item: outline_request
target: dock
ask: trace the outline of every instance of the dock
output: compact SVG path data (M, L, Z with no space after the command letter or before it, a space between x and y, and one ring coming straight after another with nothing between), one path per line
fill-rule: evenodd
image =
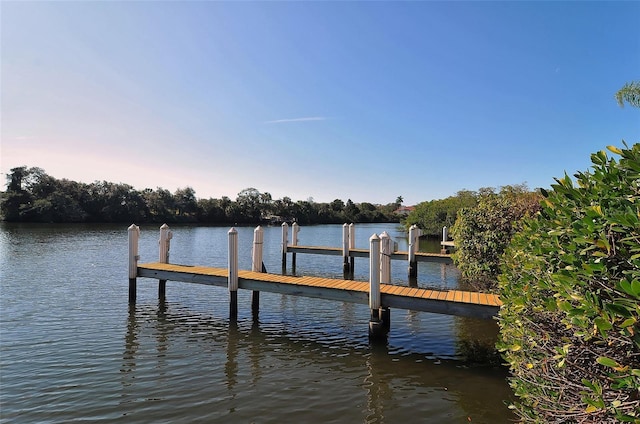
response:
M495 295L467 291L451 290L444 291L387 284L380 284L381 306L386 307L477 318L489 319L496 315L501 305L499 298ZM295 276L238 270L238 288L248 290L283 294L362 304L369 304L370 282L306 276ZM227 288L229 269L211 267L156 263L138 264L137 277L202 284Z
M313 246L298 246L288 245L287 252L294 253L343 256L343 249L335 247ZM448 264L452 264L451 254L419 252L414 253L416 262L434 262ZM369 249L354 248L350 248L348 252L349 257L369 258ZM401 260L408 261L410 253L406 251L395 251L390 254L392 260Z
M138 243L140 228L134 225L129 227L129 303L136 303L137 278L151 278L159 281L158 289L159 297L164 300L167 281L202 284L227 288L229 293L230 319L237 319L237 293L239 289L252 291L251 310L257 315L259 308L259 292L266 292L369 305L371 316L369 323L369 336L375 339L386 337L390 327L390 309L394 308L484 319L490 319L498 313L502 303L497 295L457 290L437 290L392 284L390 278L390 261L394 254L400 259L407 259L406 252L391 252L391 244L387 238L373 234L370 239L370 249L349 249L352 256L369 257L369 281L358 281L351 279L340 279L267 273L262 262L263 230L258 226L254 232L251 270L238 270L238 257L237 232L234 227L229 230L228 257L228 268L174 264L168 263L169 247L172 234L166 224L160 228L160 253L158 262L139 264ZM300 253L342 254L343 250L336 248L320 248L308 246L288 246ZM444 254L423 254L418 257L440 260L451 260Z
M370 250L355 247L355 224L344 224L342 234L342 247L306 246L298 246L298 239L299 225L294 222L291 227L291 242L289 242L289 226L286 222L282 224L282 269L284 274L287 264L287 254L291 252L293 269L295 273L297 253L343 256L343 274L345 278L354 277L355 257L370 258ZM422 235L420 229L414 224L408 231L408 251L397 251L397 245L385 231L380 236L382 255L390 260L405 260L408 264L408 273L409 279L415 281L417 276L419 262L434 262L448 264L454 263L448 248L454 247L454 243L448 240L447 228L443 227L443 238L441 244L442 248L440 253L419 252L419 239Z

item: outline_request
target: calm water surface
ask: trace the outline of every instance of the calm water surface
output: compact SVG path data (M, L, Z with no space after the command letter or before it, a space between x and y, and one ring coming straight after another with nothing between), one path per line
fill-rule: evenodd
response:
M387 346L370 346L367 333L369 312L366 306L262 293L259 321L252 320L249 294L240 290L238 323L228 321L228 294L226 289L168 281L166 302L157 302L157 281L139 278L137 305L128 307L127 252L127 227L121 226L14 225L0 223L0 421L25 423L100 422L154 423L191 422L275 423L288 422L323 423L505 423L514 419L504 403L512 397L503 369L469 363L464 347L471 343L493 344L498 330L493 322L398 310L392 310L390 335ZM203 227L174 227L169 261L182 264L226 266L227 228ZM342 277L342 257L298 254L296 274ZM458 286L458 274L454 266L420 263L418 285L426 287L450 288ZM342 225L302 227L298 238L301 245L340 246ZM266 227L264 262L270 272L281 271L281 228ZM391 224L356 225L357 247L367 248L370 235L387 230L405 251L406 235ZM141 262L157 261L159 228L142 227L140 246ZM240 269L250 269L253 228L239 228ZM407 263L394 260L392 264L394 284L406 284ZM356 259L356 279L367 280L368 259ZM421 249L439 249L425 244Z

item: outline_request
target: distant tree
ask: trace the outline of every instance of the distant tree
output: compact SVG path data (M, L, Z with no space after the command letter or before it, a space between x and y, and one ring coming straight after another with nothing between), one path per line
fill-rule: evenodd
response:
M344 202L340 199L334 199L330 204L331 209L336 212L342 212L345 206Z
M402 205L402 204L404 200L402 196L398 196L396 199L395 203L399 206Z
M227 221L225 210L220 199L199 199L197 208L198 214L197 216L198 222L212 224L217 224L226 223Z
M185 188L177 189L173 195L178 215L183 220L190 220L194 218L197 212L198 207L194 189L190 187Z
M153 222L176 222L176 212L178 208L176 204L176 200L172 194L168 190L158 187L155 191L151 190L145 190L142 194L150 213L150 220Z
M345 206L344 211L345 220L348 221L353 222L357 222L357 217L360 212L360 209L354 203L351 199L348 199Z
M255 188L252 187L246 188L239 192L236 199L241 216L236 218L238 222L249 223L256 223L260 221L261 217L261 192Z
M3 197L3 201L1 206L2 214L5 220L10 221L20 221L25 219L22 213L23 205L29 204L33 199L33 197L27 188L26 182L30 175L31 171L25 166L12 168L11 171L7 176L7 191Z
M634 81L627 83L617 92L616 91L615 97L620 107L624 107L624 103L626 102L635 107L640 107L640 81Z
M464 207L470 207L475 205L477 201L477 193L466 190L460 190L456 195L443 199L429 201L419 203L403 222L406 228L414 224L421 228L425 235L436 236L440 235L444 226L451 227L455 222L458 211Z

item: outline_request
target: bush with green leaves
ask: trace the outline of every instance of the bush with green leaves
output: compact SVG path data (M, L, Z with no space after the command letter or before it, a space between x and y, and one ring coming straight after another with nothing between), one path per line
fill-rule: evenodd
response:
M500 295L504 304L499 313L500 339L498 346L510 366L512 375L510 382L519 400L512 406L525 422L574 422L579 423L640 422L640 143L629 148L625 143L624 148L607 147L616 156L611 157L604 151L593 154L591 170L575 174L575 182L568 176L557 179L545 196L540 214L525 221L522 231L515 235L504 256L503 272L500 278Z
M403 220L403 224L408 228L415 224L421 229L424 235L438 237L442 234L443 227L451 227L455 222L458 211L463 208L474 206L477 202L477 193L472 191L464 190L460 190L456 195L441 199L422 202L416 205L413 211Z
M498 193L493 188L484 188L480 190L477 204L472 207L467 207L460 210L451 232L456 244L456 250L453 255L453 259L464 280L476 290L487 291L496 291L501 258L513 235L520 227L519 223L523 217L535 214L540 208L541 195L537 192L530 192L525 184L503 186Z

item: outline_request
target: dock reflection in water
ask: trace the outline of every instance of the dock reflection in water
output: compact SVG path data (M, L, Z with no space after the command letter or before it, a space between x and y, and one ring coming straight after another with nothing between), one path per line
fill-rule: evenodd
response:
M464 367L457 361L431 360L423 353L399 351L388 345L369 345L366 339L350 340L335 329L295 322L305 316L287 317L280 323L241 319L235 322L192 312L180 304L161 302L157 305L132 305L129 315L122 362L122 413L130 419L148 421L186 418L205 421L250 422L280 422L287 420L310 422L418 422L505 422L505 405L496 400L496 391L510 395L503 381L487 379L487 373L505 373L498 369ZM357 321L357 305L345 304L337 306L347 322ZM297 299L279 295L284 311ZM155 373L154 381L147 380L150 368Z

